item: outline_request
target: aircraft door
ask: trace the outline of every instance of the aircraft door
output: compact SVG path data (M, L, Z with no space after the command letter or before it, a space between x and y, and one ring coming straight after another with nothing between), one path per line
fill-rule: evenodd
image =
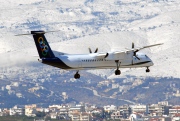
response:
M79 68L82 67L82 61L79 57L78 62L78 66Z

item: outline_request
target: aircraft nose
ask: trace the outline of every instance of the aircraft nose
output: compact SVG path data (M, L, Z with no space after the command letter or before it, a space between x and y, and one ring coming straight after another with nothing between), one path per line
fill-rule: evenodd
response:
M154 64L151 60L150 65L151 66L155 65Z

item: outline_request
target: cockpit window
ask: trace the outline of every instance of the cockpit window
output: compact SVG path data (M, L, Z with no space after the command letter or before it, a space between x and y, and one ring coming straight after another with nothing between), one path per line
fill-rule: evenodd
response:
M146 58L149 58L147 57L149 56L145 55Z

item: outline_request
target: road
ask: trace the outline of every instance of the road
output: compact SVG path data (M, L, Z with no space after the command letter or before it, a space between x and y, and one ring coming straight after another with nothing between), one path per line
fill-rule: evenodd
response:
M81 87L92 91L94 92L92 93L96 96L105 98L114 99L115 99L127 102L133 104L137 104L134 102L129 100L123 99L119 99L111 97L110 97L99 95L97 91L93 89L86 87Z

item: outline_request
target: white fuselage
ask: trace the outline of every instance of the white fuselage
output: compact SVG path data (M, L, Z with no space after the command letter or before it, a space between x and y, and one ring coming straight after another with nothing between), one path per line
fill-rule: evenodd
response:
M114 58L108 58L108 57L112 57L109 55L107 58L99 58L98 59L96 55L99 53L94 53L90 54L81 54L69 55L67 54L56 56L57 57L66 65L70 68L62 68L64 69L71 70L75 70L92 69L113 69L117 68L117 64L115 63L116 59ZM121 58L123 59L118 59L120 65L119 68L131 68L144 67L148 67L153 65L153 63L151 59L147 56L145 54L137 53L138 59L137 58L133 56L128 58L129 57Z

